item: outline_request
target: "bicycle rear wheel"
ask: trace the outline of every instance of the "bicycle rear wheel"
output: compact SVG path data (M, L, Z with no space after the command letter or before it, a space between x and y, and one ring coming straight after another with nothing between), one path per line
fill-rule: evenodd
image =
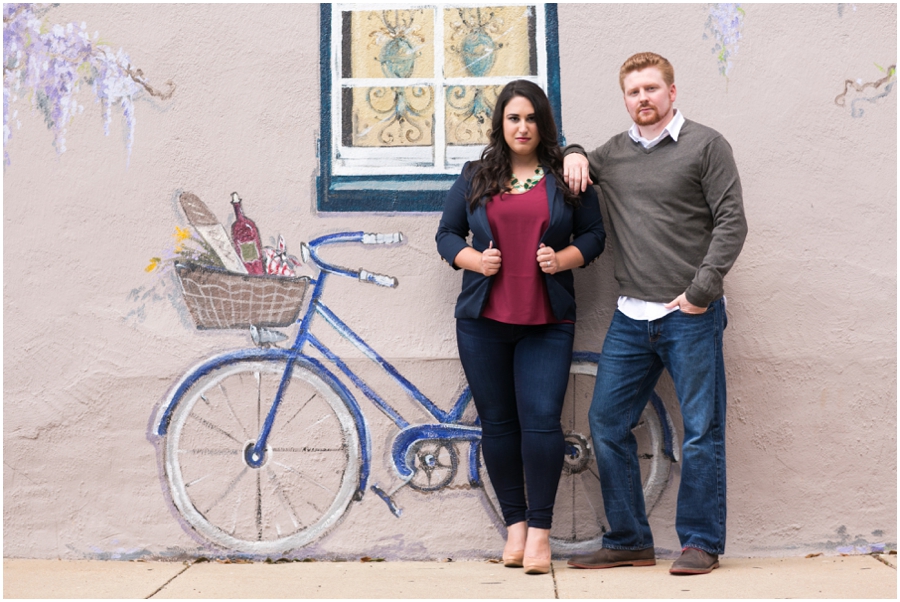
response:
M561 422L566 443L566 456L555 503L553 523L550 539L554 554L564 555L594 550L602 546L602 535L607 529L596 461L594 454L588 420L588 412L592 399L597 369L596 361L576 360L572 362ZM634 432L637 439L646 509L649 514L665 490L672 461L664 452L665 444L662 419L653 405L648 403ZM505 539L506 533L502 513L479 450L477 457L484 497L483 505Z
M358 485L360 443L353 417L340 393L300 362L296 362L272 428L263 465L256 469L247 464L244 453L255 443L286 368L286 359L260 360L231 360L227 360L198 379L177 402L162 449L164 469L171 499L180 514L201 540L238 553L261 556L287 553L320 537L344 515Z
M571 366L569 382L562 414L562 425L566 443L566 456L555 503L551 542L555 552L574 553L601 548L603 534L607 528L600 487L598 469L592 443L588 416L593 394L597 370L596 362L575 360ZM646 510L649 514L663 493L668 480L672 460L664 453L665 444L662 420L652 403L648 403L633 433L637 440Z

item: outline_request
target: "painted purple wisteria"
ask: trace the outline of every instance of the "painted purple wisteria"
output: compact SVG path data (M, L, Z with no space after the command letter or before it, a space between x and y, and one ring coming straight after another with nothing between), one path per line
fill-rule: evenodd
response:
M737 53L745 11L737 4L727 3L723 4L711 4L703 38L716 40L711 52L716 55L719 65L719 73L727 78L733 66L732 59Z
M140 70L133 67L127 54L121 49L117 51L97 43L99 32L89 35L86 23L46 24L44 17L56 5L44 4L3 4L4 46L4 113L4 162L10 164L7 146L14 124L20 126L17 109L10 114L12 107L22 96L30 98L33 107L40 110L53 137L53 144L58 153L65 153L67 127L74 116L84 110L77 97L84 84L89 85L102 108L104 131L108 135L114 109L121 110L126 130L126 151L130 158L135 126L134 101L136 96L145 92L162 99L170 98L176 86L169 80L167 92L162 92L149 85Z

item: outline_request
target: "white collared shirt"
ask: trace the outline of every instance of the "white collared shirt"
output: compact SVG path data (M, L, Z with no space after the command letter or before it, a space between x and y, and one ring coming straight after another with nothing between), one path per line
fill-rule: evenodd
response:
M678 309L678 307L667 309L664 303L646 301L626 296L620 296L617 304L618 310L633 320L656 320ZM669 135L676 143L685 119L679 110L675 110L672 120L668 123L659 136L652 140L647 140L640 135L640 131L637 124L633 123L628 132L632 140L640 144L647 149L654 147Z
M641 136L639 126L634 122L628 132L632 140L641 144L645 148L649 149L660 143L668 134L676 143L681 129L684 124L686 118L675 108L673 117L660 134L652 140L647 140Z

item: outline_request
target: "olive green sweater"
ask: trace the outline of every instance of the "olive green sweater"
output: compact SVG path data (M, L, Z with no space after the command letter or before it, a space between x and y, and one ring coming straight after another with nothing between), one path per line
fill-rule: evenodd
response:
M740 180L730 145L717 131L686 119L676 142L669 136L649 150L632 140L626 132L614 136L604 145L588 153L578 145L567 146L565 153L579 152L589 159L592 180L600 187L607 207L615 257L615 274L622 295L653 302L668 302L684 292L692 305L704 307L723 296L723 279L741 251L747 232Z

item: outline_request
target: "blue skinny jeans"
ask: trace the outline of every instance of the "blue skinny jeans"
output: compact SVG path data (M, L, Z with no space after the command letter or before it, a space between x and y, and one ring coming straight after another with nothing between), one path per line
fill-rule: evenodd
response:
M507 526L523 521L530 527L550 529L557 489L563 465L565 445L560 420L572 357L575 324L511 325L484 318L457 320L457 341L462 364L482 426L482 446L484 461Z
M683 418L684 434L681 475L676 512L676 529L682 547L694 547L716 555L724 552L726 524L726 480L725 447L726 385L722 348L723 332L727 324L723 298L711 303L705 314L691 315L676 311L656 320L633 320L616 310L604 343L589 418L597 459L604 506L610 529L603 535L603 548L635 550L654 546L646 514L635 438L632 432L663 369L667 369L673 379Z

